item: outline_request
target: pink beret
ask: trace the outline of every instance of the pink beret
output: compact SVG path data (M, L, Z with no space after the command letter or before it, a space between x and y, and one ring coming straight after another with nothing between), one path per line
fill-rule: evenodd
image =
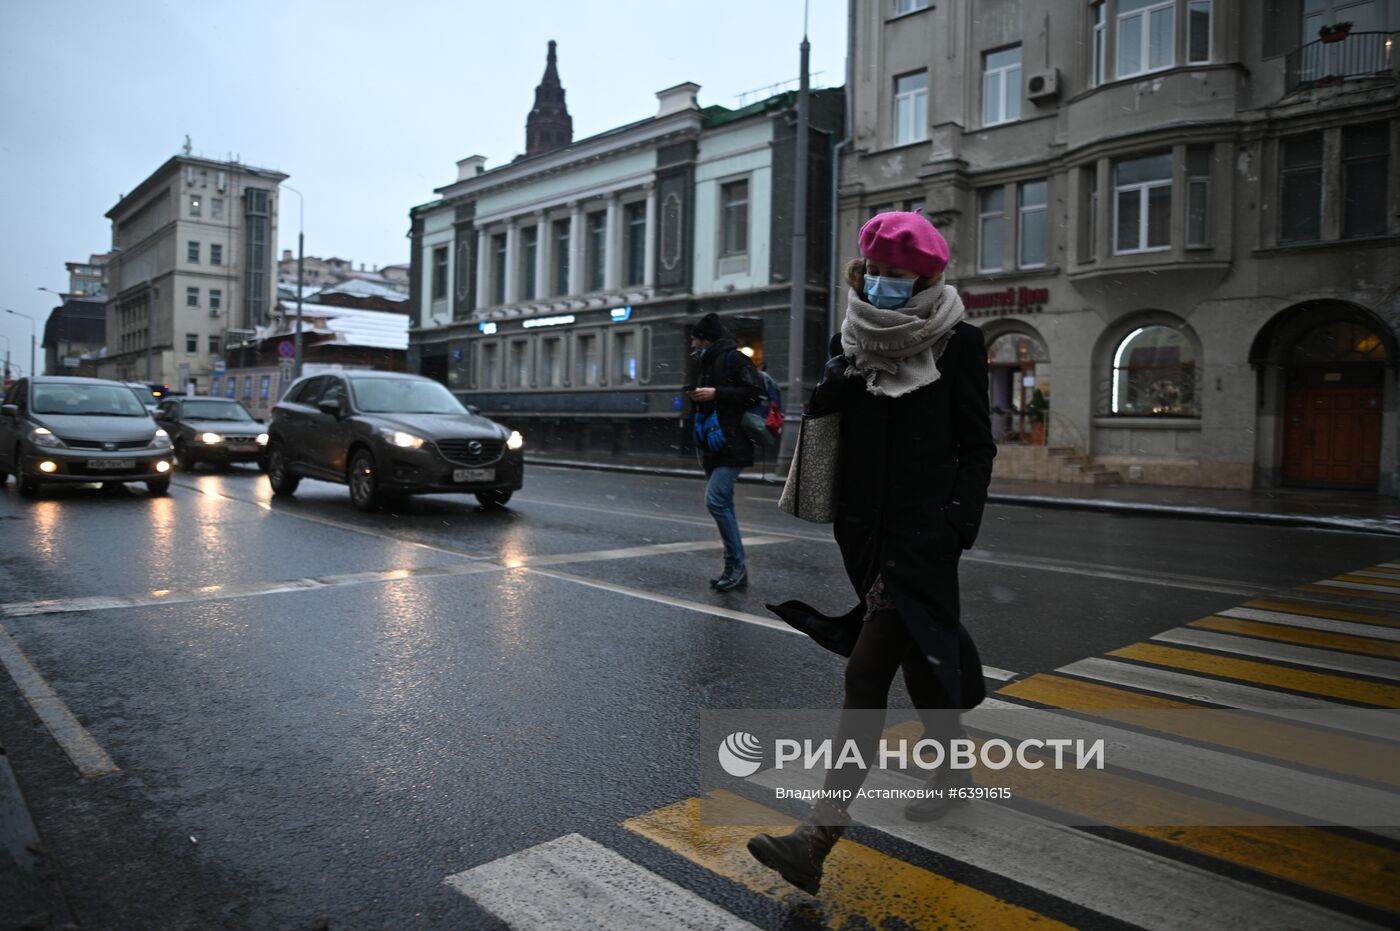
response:
M864 224L859 233L858 244L862 256L883 264L898 266L928 278L936 278L947 266L950 254L947 242L929 220L921 214L912 212L887 212L875 215Z

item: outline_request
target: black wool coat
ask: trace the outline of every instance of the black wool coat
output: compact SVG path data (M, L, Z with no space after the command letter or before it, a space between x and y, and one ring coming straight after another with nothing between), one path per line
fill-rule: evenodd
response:
M738 350L736 341L728 337L723 337L710 345L701 358L695 381L696 387L712 387L716 389L715 401L695 404L695 414L702 419L715 409L725 437L725 445L716 453L702 448L703 467L707 472L713 468L729 466L748 467L754 464L754 444L742 431L741 422L744 412L758 403L764 392L762 382L752 362Z
M813 414L840 412L839 495L834 531L848 577L861 601L843 616L829 617L796 600L769 608L834 652L849 656L864 619L864 596L879 575L912 637L930 662L950 707L972 708L987 695L977 649L960 622L957 567L961 552L975 544L997 449L990 428L987 361L982 331L964 321L956 325L938 365L939 380L898 398L873 396L859 377L828 377L815 390L808 411Z

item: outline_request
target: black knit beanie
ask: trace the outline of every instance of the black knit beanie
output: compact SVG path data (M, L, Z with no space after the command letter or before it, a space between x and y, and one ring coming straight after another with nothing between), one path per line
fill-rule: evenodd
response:
M692 329L691 336L710 342L718 341L725 333L719 316L714 312L706 314Z

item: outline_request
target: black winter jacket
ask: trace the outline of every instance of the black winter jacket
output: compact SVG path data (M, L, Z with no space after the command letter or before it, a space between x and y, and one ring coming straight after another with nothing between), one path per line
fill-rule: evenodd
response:
M741 420L745 411L757 404L764 393L764 387L752 362L738 350L736 342L727 336L710 344L701 357L695 381L696 387L714 387L717 393L713 402L698 402L694 404L696 416L702 419L716 409L725 438L725 447L713 453L702 447L703 466L706 471L723 466L749 467L754 464L754 446L741 429Z

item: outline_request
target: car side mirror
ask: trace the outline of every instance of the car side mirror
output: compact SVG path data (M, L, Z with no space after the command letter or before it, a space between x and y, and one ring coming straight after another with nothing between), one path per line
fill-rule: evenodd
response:
M158 421L164 421L168 419L168 412L161 410L157 410L151 413L152 418Z
M9 417L17 417L19 412L17 404L5 404L0 407L0 414Z
M319 401L317 405L318 409L324 413L338 418L342 412L341 403L339 399L333 399Z
M468 404L466 406L468 411L473 415L478 415L478 417L481 413L479 406Z

